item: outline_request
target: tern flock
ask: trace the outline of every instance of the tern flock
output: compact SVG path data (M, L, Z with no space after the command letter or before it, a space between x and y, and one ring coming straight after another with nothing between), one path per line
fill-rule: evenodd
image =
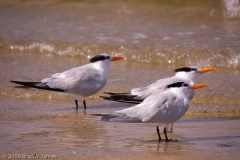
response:
M94 116L101 116L103 121L118 122L127 122L131 123L135 122L140 123L155 123L159 141L170 141L166 132L166 125L173 123L178 120L189 110L190 102L193 98L195 94L195 89L206 87L209 84L200 84L196 82L199 75L217 69L215 68L200 68L192 66L180 68L174 70L176 74L173 77L160 79L146 87L133 88L129 93L124 93L104 92L108 96L99 96L106 100L128 103L133 103L137 105L125 109L116 111L112 113L92 114ZM105 53L97 55L90 59L89 63L78 67L72 68L61 73L57 73L48 78L43 79L39 82L10 81L10 82L21 85L27 88L33 88L66 93L74 98L77 110L78 108L78 99L82 100L83 102L84 109L86 109L86 103L85 98L94 94L101 90L106 84L111 62L124 59L122 56L111 56ZM161 138L158 126L160 124L165 124L164 131L165 139Z

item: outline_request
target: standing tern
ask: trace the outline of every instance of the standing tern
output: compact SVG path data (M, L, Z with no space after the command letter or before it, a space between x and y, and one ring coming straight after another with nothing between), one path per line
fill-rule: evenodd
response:
M96 93L104 87L107 81L107 77L110 69L110 65L111 61L115 61L124 59L124 57L120 56L111 56L107 54L99 54L90 59L90 63L85 65L73 68L60 73L53 74L50 78L46 78L44 79L40 82L28 82L14 81L10 81L10 82L22 85L28 87L29 87L46 90L61 92L69 93L71 95L75 98L80 98L84 99L83 100L84 109L86 109L86 105L85 98L86 97L90 96ZM77 110L78 108L78 101L75 99L76 107Z
M158 128L156 128L159 140L162 141L159 131L158 124L163 124L167 125L176 121L182 117L187 111L189 109L190 101L189 97L192 90L208 86L208 84L197 84L191 85L184 82L177 82L165 86L164 91L149 96L141 103L132 107L117 111L111 114L92 114L98 116L102 116L102 120L106 121L117 122L130 122L156 123ZM164 128L164 134L167 142L169 140L166 133L166 126Z
M208 72L214 70L216 70L216 68L200 68L193 66L188 66L190 67L185 67L176 69L174 70L176 74L173 77L160 79L155 82L152 84L146 87L135 88L130 91L130 93L121 93L103 92L110 95L111 96L99 96L102 98L106 100L116 101L121 102L138 104L142 102L144 99L153 94L164 91L165 90L165 86L176 82L184 82L192 85L197 83L197 79L200 74ZM192 90L189 95L190 102L192 100L195 94L195 90Z

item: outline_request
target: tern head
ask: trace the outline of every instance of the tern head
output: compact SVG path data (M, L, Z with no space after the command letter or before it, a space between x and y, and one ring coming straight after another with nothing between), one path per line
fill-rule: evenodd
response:
M110 56L109 54L103 53L98 55L97 55L92 58L91 58L89 62L92 63L98 62L109 61L115 61L124 59L124 57L120 56Z
M216 70L216 68L208 67L210 68L200 68L193 66L189 66L187 67L179 68L174 70L176 74L176 76L183 78L191 82L196 83L196 80L199 75L203 73L210 72L208 71Z
M98 55L97 55L90 59L90 65L91 63L93 67L101 72L105 77L107 76L110 69L110 65L111 61L115 61L124 59L124 57L120 56L110 56L109 54L103 53Z
M206 87L209 85L207 84L190 84L183 82L175 82L177 83L173 83L166 86L166 89L171 89L176 92L184 92L188 97L189 95L187 94L189 94L191 90L193 90L201 88Z

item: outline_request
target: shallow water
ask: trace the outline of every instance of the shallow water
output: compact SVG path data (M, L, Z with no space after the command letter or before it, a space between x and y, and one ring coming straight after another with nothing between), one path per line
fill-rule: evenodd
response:
M236 134L239 129L238 120L229 120L240 117L240 16L240 5L238 0L214 0L190 1L186 0L158 1L121 1L117 2L101 0L91 1L62 0L42 1L30 1L26 0L12 1L0 1L0 101L1 145L1 154L12 152L21 152L52 154L75 156L84 156L104 154L112 156L116 153L120 156L147 152L147 155L152 156L165 152L167 156L176 155L183 155L190 150L198 154L205 153L212 154L202 147L215 140L213 153L220 154L216 146L222 145L221 140L227 141L231 147L227 148L233 151L240 148L232 139L240 140ZM173 69L190 65L202 67L215 66L217 70L199 76L199 83L209 83L209 87L198 90L196 95L192 101L190 109L185 116L189 122L182 120L174 126L177 131L170 135L180 142L166 144L157 143L156 138L155 128L150 125L105 123L89 118L90 113L110 112L127 107L132 105L105 101L99 98L103 91L125 92L135 87L146 86L161 78L173 76ZM61 72L70 68L88 63L90 57L103 52L113 55L123 55L127 59L112 64L108 82L102 91L86 99L88 108L85 116L81 107L76 113L74 101L52 92L16 88L9 80L38 81L57 72ZM199 132L198 127L187 129L190 123L193 127L195 123L195 118L206 118L205 122L196 122L203 126L209 126L205 129L217 128L212 131L212 139L203 131ZM236 125L232 132L226 131L229 125ZM224 132L225 136L215 137L219 132ZM225 118L220 120L214 121L210 118ZM200 138L191 137L198 133ZM177 148L170 152L167 148ZM215 127L224 125L226 130L220 127ZM229 153L224 155L237 156Z

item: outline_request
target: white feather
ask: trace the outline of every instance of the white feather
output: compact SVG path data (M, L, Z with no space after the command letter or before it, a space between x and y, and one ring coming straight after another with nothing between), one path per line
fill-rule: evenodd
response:
M189 96L191 89L184 87L180 87L182 88L173 88L166 90L166 91L155 94L148 97L141 103L135 106L118 111L113 112L119 116L111 118L110 117L109 121L133 122L137 120L142 122L153 123L162 123L166 124L175 122L176 121L182 117L187 111L189 107Z

